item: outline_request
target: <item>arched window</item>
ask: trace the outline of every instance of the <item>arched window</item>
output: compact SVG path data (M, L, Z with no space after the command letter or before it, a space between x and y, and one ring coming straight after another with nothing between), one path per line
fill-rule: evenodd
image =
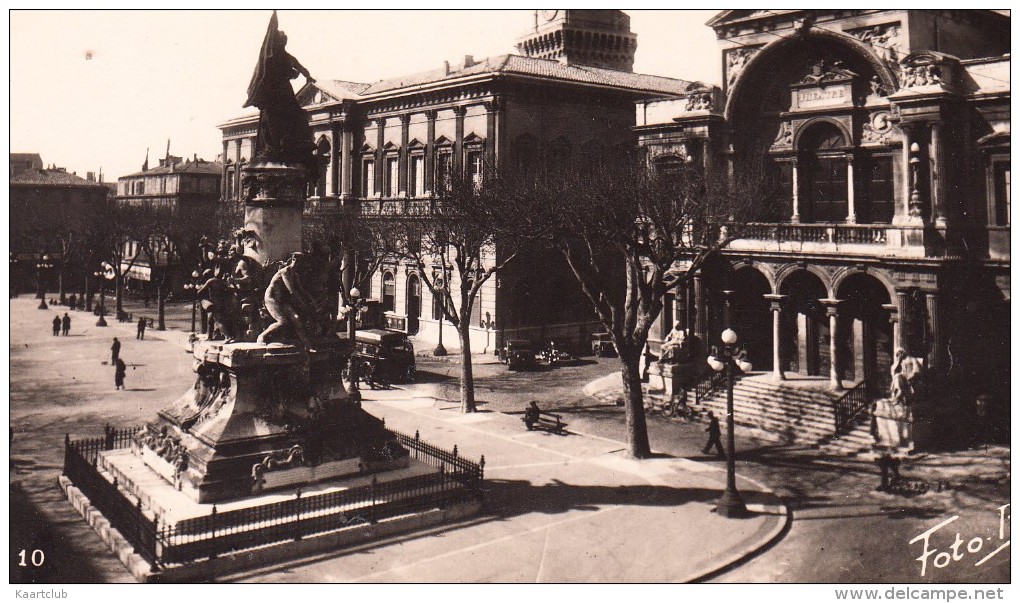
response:
M407 277L407 316L416 318L420 317L421 307L421 290L420 281L417 275L412 274Z
M835 125L828 123L820 123L811 127L802 137L799 145L800 161L803 166L803 181L801 193L801 219L806 222L838 222L846 220L848 208L848 179L847 142L842 133Z
M382 286L382 301L383 311L387 311L391 312L395 310L395 294L396 290L395 285L395 281L393 273L387 271L383 273Z

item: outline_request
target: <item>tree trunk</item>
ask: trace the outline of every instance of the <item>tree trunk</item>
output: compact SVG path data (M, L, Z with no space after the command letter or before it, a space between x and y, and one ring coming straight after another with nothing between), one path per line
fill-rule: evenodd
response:
M58 280L59 300L60 304L66 304L66 296L64 286L64 271L63 267L58 269Z
M115 279L115 297L116 319L120 320L124 313L123 308L123 279L122 275L118 274Z
M642 385L640 366L640 353L633 350L621 350L619 357L623 366L622 377L625 395L625 411L629 452L634 458L642 459L651 458L646 419L644 411Z
M472 413L477 411L475 401L470 340L470 325L469 321L462 317L458 326L458 331L461 347L462 362L461 371L461 411L464 413Z
M160 279L157 284L158 314L157 329L161 331L166 330L165 323L165 288L163 279Z
M85 310L91 313L92 309L91 283L88 272L86 270L85 279L84 295L85 297Z

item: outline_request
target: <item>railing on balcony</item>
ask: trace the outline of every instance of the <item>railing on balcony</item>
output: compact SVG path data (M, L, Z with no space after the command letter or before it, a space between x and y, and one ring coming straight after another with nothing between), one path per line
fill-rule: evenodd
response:
M871 224L867 225L849 224L796 224L751 223L737 227L736 238L741 239L782 242L843 244L886 245L888 238L887 230L891 227L887 224Z

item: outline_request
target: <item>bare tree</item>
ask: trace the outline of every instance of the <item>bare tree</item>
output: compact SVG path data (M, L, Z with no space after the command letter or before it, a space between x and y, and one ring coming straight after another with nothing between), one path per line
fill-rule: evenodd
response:
M436 300L444 318L457 330L461 351L461 411L465 413L476 412L470 332L473 307L483 286L492 276L515 258L521 246L522 237L500 239L492 228L477 220L481 208L500 201L496 197L498 189L465 178L451 181L428 210L394 221L392 226L400 246L393 250L395 254L411 261L418 267L419 277ZM490 168L488 172L495 181L494 170Z
M739 231L737 224L750 220L771 186L760 170L752 169L731 176L705 171L693 162L680 162L668 171L652 171L643 160L628 156L580 157L559 163L558 167L542 173L517 174L500 182L501 196L513 209L497 208L484 218L504 235L520 238L538 237L560 251L616 347L622 367L629 452L636 458L649 458L650 452L641 386L640 361L651 327L662 311L664 294L689 281L709 257L726 247Z

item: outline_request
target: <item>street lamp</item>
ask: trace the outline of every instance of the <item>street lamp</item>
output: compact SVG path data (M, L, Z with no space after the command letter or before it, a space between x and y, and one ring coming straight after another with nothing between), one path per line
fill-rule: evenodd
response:
M45 253L38 261L36 265L38 273L38 288L37 297L41 300L38 309L43 310L47 310L46 298L46 283L45 279L48 272L54 265L49 255Z
M922 207L919 188L918 187L920 158L918 156L920 152L920 147L917 142L913 142L909 147L910 155L909 163L911 168L911 188L909 198L909 215L913 217L920 217Z
M192 282L184 284L184 289L190 291L192 295L191 320L191 330L193 334L196 329L196 314L199 284L198 285L198 280L201 274L196 270L191 273Z
M445 276L439 278L435 288L436 292L439 296L438 342L433 352L434 357L439 357L446 356L448 352L443 344L444 311L445 303L446 280Z
M738 368L745 373L753 369L751 364L744 359L745 351L736 346L738 338L736 332L728 328L720 335L724 345L713 355L708 357L707 361L711 368L718 372L725 370L727 382L727 479L726 490L717 502L717 513L730 518L747 516L747 509L736 488L735 469L734 408L733 396L734 384L734 369Z
M107 323L105 319L105 296L106 268L107 264L104 262L100 269L93 273L99 282L100 286L100 299L98 311L99 313L99 318L96 323L96 327L106 327Z
M348 339L351 344L351 354L349 360L348 370L349 376L349 383L347 392L350 399L353 403L360 405L362 398L358 385L358 373L357 360L355 352L356 348L356 319L359 311L364 304L360 290L356 287L352 287L349 292L350 302L346 316L347 320L347 331Z

